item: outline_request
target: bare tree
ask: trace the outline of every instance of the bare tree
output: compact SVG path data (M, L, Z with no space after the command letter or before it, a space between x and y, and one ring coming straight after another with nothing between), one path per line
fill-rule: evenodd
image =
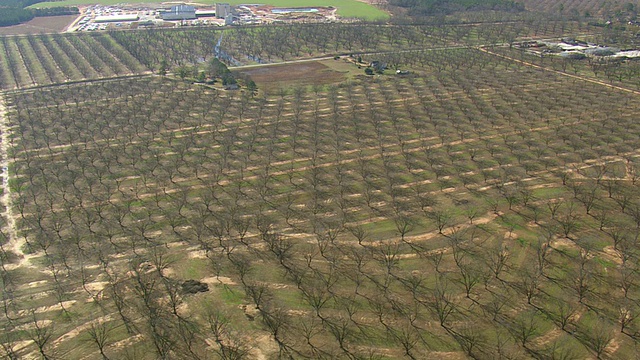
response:
M580 326L580 334L583 336L582 340L586 346L592 350L595 354L597 359L601 359L610 343L613 339L613 332L611 326L606 319L600 317L595 326Z
M456 305L453 300L452 293L451 295L446 279L440 279L435 286L430 303L430 307L437 317L441 326L447 328L447 321L452 314L456 311Z
M36 346L38 351L44 360L48 360L55 359L53 355L50 351L51 342L53 334L53 329L51 325L48 325L39 320L34 312L32 312L32 320L33 328L29 332L29 336Z
M217 352L220 357L225 360L239 360L247 358L248 355L251 349L250 346L242 341L242 336L231 329L231 322L223 312L209 309L207 312L207 323L213 337L219 348Z
M515 320L511 329L512 336L518 341L523 348L528 349L529 343L533 338L539 334L540 328L539 330L540 325L538 320L536 311L528 311L519 315Z
M110 360L105 353L105 349L109 344L110 340L110 336L109 334L112 329L107 323L103 322L99 322L97 323L91 323L91 324L86 333L89 338L89 341L93 342L98 348L100 354L103 360Z

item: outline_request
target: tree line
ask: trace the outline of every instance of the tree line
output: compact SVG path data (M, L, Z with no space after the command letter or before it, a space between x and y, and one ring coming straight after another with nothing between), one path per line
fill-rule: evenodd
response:
M449 14L461 11L482 11L486 10L503 11L524 11L524 5L518 2L509 0L419 0L391 0L389 5L405 8L409 12L411 16L427 16Z

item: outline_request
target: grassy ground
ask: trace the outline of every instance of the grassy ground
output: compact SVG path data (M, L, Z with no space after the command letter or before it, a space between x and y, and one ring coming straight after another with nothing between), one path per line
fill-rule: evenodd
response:
M284 7L302 7L325 6L333 6L338 8L338 15L345 17L352 17L363 18L369 20L384 19L388 18L388 14L381 10L371 5L354 0L343 0L339 1L333 0L271 0L264 3L275 6ZM96 4L111 5L122 4L122 1L116 0L64 0L66 1L44 2L33 5L34 8L38 8L62 6L72 6ZM227 2L233 5L243 4L247 1L239 0L232 0ZM137 0L133 3L157 3L157 0ZM197 1L203 4L211 5L217 2L212 0Z

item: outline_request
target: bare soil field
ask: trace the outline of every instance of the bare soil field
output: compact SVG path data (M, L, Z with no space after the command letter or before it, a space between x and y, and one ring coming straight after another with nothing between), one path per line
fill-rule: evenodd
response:
M53 33L61 32L78 17L75 15L66 15L64 16L38 17L25 23L17 25L5 27L0 27L0 35L26 35L30 34Z
M336 83L342 81L345 75L343 73L333 70L327 66L319 62L305 62L291 64L271 66L245 70L240 72L247 75L262 88L273 89L280 87L289 87L297 85L327 84Z

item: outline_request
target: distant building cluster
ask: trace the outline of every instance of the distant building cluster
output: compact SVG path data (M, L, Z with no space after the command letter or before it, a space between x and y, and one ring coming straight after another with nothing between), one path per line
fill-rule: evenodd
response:
M185 5L178 5L172 6L170 10L161 13L162 20L169 21L192 20L202 17L213 16L225 20L225 25L233 24L233 13L230 4L226 3L216 3L215 7L215 11L209 10L196 10L195 6Z
M186 4L175 4L168 8L162 4L126 5L109 6L105 5L94 5L86 8L83 14L70 27L70 31L90 31L123 28L133 29L143 27L203 26L212 25L219 26L237 24L259 24L279 22L294 22L298 21L329 22L337 20L335 7L298 7L280 8L262 4L249 4L237 6L232 6L228 3L216 3L215 7L201 8Z
M547 41L527 41L514 45L517 47L526 49L531 53L537 55L552 55L577 60L589 58L611 59L615 58L622 59L636 59L640 58L640 50L634 49L628 49L624 50L614 47L606 46L570 38L562 38L559 42Z

